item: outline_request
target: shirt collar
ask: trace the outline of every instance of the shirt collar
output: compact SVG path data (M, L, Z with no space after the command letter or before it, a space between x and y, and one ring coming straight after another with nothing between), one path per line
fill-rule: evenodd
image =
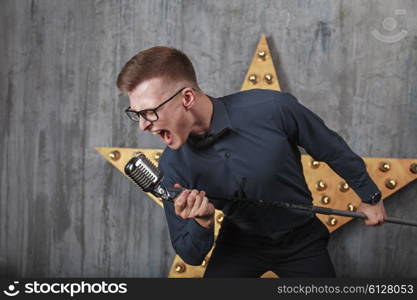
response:
M218 133L222 130L226 128L232 128L229 116L224 103L220 100L209 96L210 99L213 105L213 112L211 124L209 133L213 134L217 134Z
M232 128L231 126L230 119L228 113L224 104L221 100L208 96L213 105L213 112L209 132L202 136L189 136L187 141L189 145L193 148L199 149L206 148L210 146L223 136L229 133Z

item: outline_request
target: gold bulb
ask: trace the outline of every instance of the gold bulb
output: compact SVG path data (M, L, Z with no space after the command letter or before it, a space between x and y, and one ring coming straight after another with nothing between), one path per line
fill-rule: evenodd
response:
M186 268L184 264L182 263L177 263L175 266L175 271L178 273L182 273L184 272Z
M324 196L321 196L320 202L323 204L329 204L331 199L330 198L330 197L326 195L322 195Z
M221 224L224 218L224 215L221 213L219 213L219 214L216 218L217 223L220 224Z
M341 192L345 192L349 190L349 185L347 183L343 182L342 181L339 185L339 189Z
M326 183L322 180L319 180L316 184L316 188L318 191L322 191L326 189L327 187Z
M356 209L356 207L351 203L349 203L348 206L347 205L349 211L355 211Z
M417 174L417 163L412 163L410 166L410 171L415 174Z
M264 77L265 81L269 84L271 84L273 80L273 76L270 74L266 74Z
M266 52L264 51L259 51L258 53L258 57L262 60L266 60Z
M320 162L319 162L315 160L311 160L310 164L311 168L316 169L320 166Z
M204 259L202 263L201 264L202 267L205 267L207 264L207 259Z
M388 162L381 162L379 165L379 170L382 172L388 172L391 168L391 164Z
M248 79L252 84L256 84L257 82L257 76L254 74L250 74L252 75L249 75Z
M155 160L158 161L159 161L159 160L161 156L161 152L157 151L159 152L155 152L154 157Z
M337 223L337 219L333 217L329 217L327 221L327 224L330 226L335 226Z
M115 161L118 161L116 160L120 159L121 155L119 151L115 150L109 153L110 160L111 159Z
M389 189L395 189L395 188L397 184L396 180L392 179L387 179L385 182L385 186Z

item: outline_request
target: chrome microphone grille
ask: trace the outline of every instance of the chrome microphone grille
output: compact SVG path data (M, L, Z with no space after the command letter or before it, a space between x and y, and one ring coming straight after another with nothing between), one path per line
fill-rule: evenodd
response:
M125 172L143 191L148 192L152 191L157 184L161 178L161 172L144 154L140 153L128 161L125 167Z

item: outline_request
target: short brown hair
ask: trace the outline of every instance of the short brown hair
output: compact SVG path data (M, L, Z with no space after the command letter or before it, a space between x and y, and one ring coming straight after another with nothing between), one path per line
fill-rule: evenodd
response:
M197 86L197 81L195 71L189 58L184 53L177 49L168 47L158 46L141 51L130 59L124 66L118 76L117 81L117 87L124 93L130 92L140 83L146 80L158 77L164 77L170 80L185 80L189 81Z

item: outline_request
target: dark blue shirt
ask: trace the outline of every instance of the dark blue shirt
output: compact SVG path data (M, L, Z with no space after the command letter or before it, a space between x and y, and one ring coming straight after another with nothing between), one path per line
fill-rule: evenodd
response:
M379 190L368 174L362 158L355 154L338 134L327 127L322 119L298 102L296 98L290 94L276 91L255 89L241 92L215 99L211 98L213 105L213 114L210 131L204 138L192 137L178 150L165 149L160 161L159 165L164 174L163 186L173 186L176 182L189 189L205 190L208 195L236 196L273 201L283 201L300 204L312 204L312 196L304 177L300 151L297 145L303 147L315 160L325 162L348 183L364 202ZM264 241L275 241L294 228L308 223L314 215L308 212L284 209L260 207L215 201L215 208L223 210L225 217L221 228L227 228L228 238L238 242L249 237L256 237ZM164 206L172 243L175 250L187 264L199 265L213 245L213 229L206 229L192 219L183 219L175 214L173 203L164 201ZM197 147L202 140L227 128L231 129L207 147Z

